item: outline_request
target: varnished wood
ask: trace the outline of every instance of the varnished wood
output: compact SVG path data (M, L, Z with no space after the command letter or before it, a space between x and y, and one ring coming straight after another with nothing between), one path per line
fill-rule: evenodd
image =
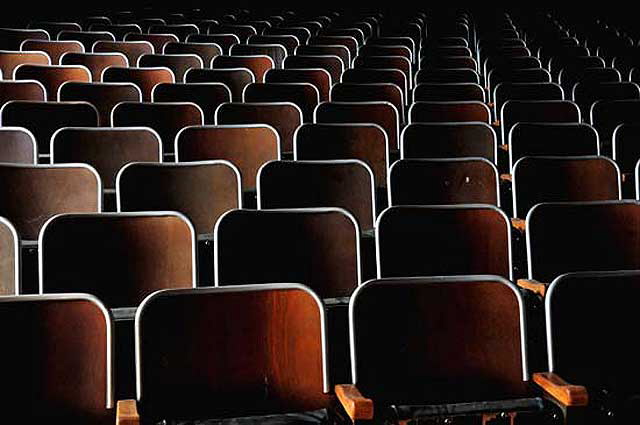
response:
M64 65L84 65L91 73L93 82L101 82L103 71L110 66L124 68L128 67L129 63L127 57L120 53L115 52L113 53L69 53L64 55L61 59L61 63Z
M487 205L449 205L447 206L401 206L388 208L380 215L377 226L378 262L378 277L436 276L473 274L490 274L511 278L510 225L505 215L495 207Z
M145 420L155 422L167 418L217 418L300 412L330 407L333 397L325 393L329 391L324 379L324 317L319 301L301 286L286 285L262 285L161 292L149 299L142 308L137 329L139 340L141 393L140 408Z
M22 43L23 42L28 39L45 40L50 40L49 35L46 31L39 29L22 29L0 28L0 50L13 51L19 51Z
M338 83L333 86L331 92L331 99L336 102L388 102L394 105L399 114L400 122L405 123L405 101L404 103L405 96L401 88L392 83L367 83L363 84L357 83Z
M287 55L285 47L279 44L237 44L230 47L230 56L265 55L272 59L276 69L282 69L284 59Z
M199 34L199 30L197 26L192 24L168 24L166 25L152 25L149 29L149 34L173 34L177 36L180 41L185 41L190 35Z
M514 216L521 218L525 218L530 209L535 205L542 202L603 201L620 199L620 176L619 171L614 162L606 158L595 156L588 157L525 157L517 161L513 169L512 191L514 200Z
M113 109L112 116L112 125L116 127L125 127L138 126L149 127L155 130L162 140L163 148L163 153L173 153L175 138L179 131L188 126L194 126L203 125L204 119L202 112L197 105L190 103L176 103L124 102L119 104Z
M93 105L97 110L99 114L99 126L103 127L107 127L111 125L111 113L116 105L121 102L141 102L141 93L138 87L132 83L91 83L67 82L60 87L59 94L59 101L85 101Z
M50 140L54 132L63 127L96 127L98 123L98 114L94 106L86 102L46 102L24 101L13 101L6 104L2 110L1 121L4 126L12 126L23 127L31 131L37 142L39 154L47 154L50 150Z
M13 78L14 70L20 66L25 64L36 65L50 65L51 63L50 58L45 53L39 52L30 52L8 51L0 51L0 70L5 80L12 80Z
M52 154L54 163L86 163L94 167L100 176L104 188L115 189L116 177L119 170L129 162L161 162L161 144L155 133L145 128L66 128L58 131L53 140L53 149Z
M376 188L386 187L387 181L388 142L386 134L381 127L370 124L304 124L296 131L295 156L296 160L325 160L348 159L359 159L366 163L374 173L374 184Z
M389 149L394 149L398 148L399 118L398 112L392 104L384 102L326 102L320 104L316 110L315 115L315 123L359 123L376 124L383 128L388 138L388 142Z
M293 149L293 139L295 131L303 122L303 118L299 108L290 103L277 102L279 103L229 103L223 104L217 109L216 116L216 123L220 125L255 124L266 124L271 126L279 133L281 152L291 152Z
M404 74L409 88L413 87L413 77L412 64L409 59L403 56L364 56L358 55L353 61L353 67L357 69L359 68L378 69L396 69L401 70Z
M41 101L46 101L46 91L43 86L36 81L12 81L0 81L0 107L9 101L14 100Z
M303 282L323 298L348 297L360 283L358 242L360 235L356 223L340 209L283 209L278 210L233 210L221 217L215 229L216 284L220 286L275 282ZM289 263L287 267L275 267L285 260Z
M499 117L504 103L509 100L563 100L563 92L560 86L554 83L543 82L541 83L528 83L502 82L495 87L492 99L494 102L494 108L495 116Z
M413 123L405 127L402 134L402 158L441 158L464 157L481 157L495 163L497 159L496 144L496 135L489 125L478 123Z
M123 68L114 66L105 69L102 75L102 82L127 82L136 84L141 89L143 102L151 102L153 88L160 83L175 83L175 77L170 69L162 68Z
M264 79L266 83L310 83L318 90L321 102L329 100L329 96L332 85L331 75L325 70L320 68L314 69L280 69L282 70L272 69L266 72Z
M205 163L162 164L142 163L131 164L121 171L118 182L118 201L119 211L178 211L186 215L193 224L197 234L210 234L219 217L227 211L240 207L239 201L241 192L239 177L228 163L214 161Z
M367 282L351 300L351 331L353 336L354 372L355 384L362 395L373 400L379 410L389 405L428 405L523 398L533 396L526 381L528 377L522 346L524 329L521 322L522 302L516 289L505 281L492 275L442 278L380 279ZM392 314L381 314L382 310Z
M5 128L0 127L0 162L22 164L33 164L37 163L37 147L33 138L25 129L15 127Z
M339 82L345 65L340 56L330 55L292 55L285 58L283 65L284 69L309 69L320 68L326 70L331 76L332 82Z
M431 101L444 102L467 101L474 101L485 102L485 93L483 88L479 84L473 83L423 83L417 85L413 92L413 97L414 101Z
M302 110L303 122L312 122L314 111L319 102L319 94L317 90L314 86L308 83L268 83L258 84L254 83L247 86L244 91L243 96L244 102L252 102L256 103L261 102L292 102Z
M131 67L138 66L138 61L140 57L146 54L153 54L154 50L152 45L150 43L143 41L99 41L94 44L92 48L92 52L97 53L110 53L115 52L124 54L126 56Z
M455 68L451 69L439 69L435 70L423 69L418 71L415 78L416 84L427 83L472 83L479 84L480 80L478 74L474 70L466 68Z
M84 53L84 48L82 44L76 41L56 41L34 40L27 40L21 44L21 50L26 51L44 51L50 56L52 66L60 64L60 57L64 54L69 52L80 53Z
M108 42L115 41L114 35L108 32L90 31L66 31L66 30L59 33L58 40L73 40L78 41L83 44L86 52L91 52L94 44L100 41L104 41Z
M324 207L341 207L353 214L363 231L369 230L374 227L374 198L372 173L363 163L356 161L271 161L260 169L259 194L258 202L261 209Z
M12 366L3 373L3 379L6 385L0 391L4 403L12 407L4 413L6 420L15 423L41 423L48 420L58 423L77 423L101 425L113 424L115 417L111 369L113 365L112 350L112 321L104 307L98 300L78 295L65 295L60 297L33 296L13 297L0 297L0 332L14 343L4 346L0 354L0 362Z
M569 384L556 374L550 373L535 373L533 376L533 381L556 400L560 402L564 406L587 406L589 399L588 394L585 387Z
M344 71L341 82L346 83L360 84L383 83L389 83L394 84L401 89L404 97L407 98L409 85L406 77L404 73L397 69L378 69L352 68Z
M181 43L173 42L169 42L164 46L163 53L166 54L194 54L201 58L204 67L208 67L214 57L218 56L223 54L222 48L216 44L210 43L191 43L185 42Z
M180 133L177 142L177 159L181 162L212 160L220 159L229 161L239 169L242 178L241 183L242 190L254 190L256 186L256 178L259 168L268 161L279 159L278 136L274 130L264 125L238 125L236 126L221 126L191 127Z
M505 102L500 113L500 118L503 143L505 143L511 129L516 123L521 122L558 123L576 123L580 122L580 112L578 107L573 103L569 101L558 100L546 101L532 101L510 100Z
M409 122L414 123L443 122L479 122L490 123L491 118L489 110L484 103L473 101L464 101L459 102L414 102L409 111Z
M390 172L390 188L389 192L391 205L435 205L481 203L499 206L498 179L497 170L489 161L477 159L462 159L407 159L398 161L392 165Z
M228 56L215 56L211 62L211 68L216 69L229 69L244 68L248 69L253 73L254 81L259 83L264 82L264 76L267 71L274 68L274 62L270 59L268 55L264 55L252 54L254 55Z
M116 421L116 425L140 425L140 417L137 408L136 400L119 400L117 404Z
M517 279L517 285L522 288L526 289L542 297L544 297L547 291L548 284L537 281L533 279Z
M197 55L193 54L142 54L138 61L138 66L142 68L147 68L164 67L170 69L173 73L177 82L181 82L184 81L184 75L191 69L201 69L204 65L201 58Z
M251 70L247 68L230 68L228 69L195 69L188 72L185 76L185 83L220 83L226 85L232 93L232 102L242 102L242 97L244 89L247 85L252 83L256 80Z
M281 45L286 48L287 55L294 54L295 50L300 44L299 40L295 36L291 35L275 35L272 34L268 35L254 35L248 38L248 44L276 44Z
M7 295L19 295L20 287L20 241L16 231L12 224L7 220L0 216L0 250L2 254L0 257L0 296Z
M154 49L154 53L159 54L163 52L165 46L169 43L175 42L175 43L179 42L178 37L173 34L146 34L130 33L125 36L125 41L145 41L151 43Z
M295 52L295 56L331 56L340 58L344 68L346 70L351 62L351 55L349 49L343 45L307 45L303 46L299 46Z
M231 92L225 84L221 83L160 83L153 89L153 102L189 102L194 103L200 107L204 114L204 120L205 124L215 124L215 111L221 104L233 101Z
M335 386L335 390L336 396L352 421L361 420L369 420L373 419L374 413L374 408L373 401L364 397L355 385L343 384Z
M52 65L27 65L22 65L15 69L14 76L16 80L35 80L40 82L45 88L47 92L47 99L54 101L58 100L58 91L61 85L67 82L82 82L87 83L91 82L91 76L88 70L84 67L73 65L60 65L56 66Z
M95 295L110 308L135 307L148 295L156 290L170 288L189 288L195 286L194 236L188 223L182 218L172 214L148 213L139 215L107 214L59 215L49 222L41 237L40 253L41 259L40 288L43 293L89 293Z

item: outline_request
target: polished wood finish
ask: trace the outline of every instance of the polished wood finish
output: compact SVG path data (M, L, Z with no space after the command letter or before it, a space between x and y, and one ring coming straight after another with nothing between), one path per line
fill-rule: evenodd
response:
M111 124L111 113L116 105L122 102L142 102L140 89L134 83L91 83L67 82L60 87L59 96L59 101L85 101L93 105L99 113L99 126L108 128Z
M189 102L194 103L200 107L204 113L204 120L205 124L215 124L215 112L220 105L232 101L232 95L230 90L224 83L161 83L154 88L153 97L153 102Z
M331 161L298 161L272 161L263 166L260 171L258 204L261 209L324 207L340 207L350 212L357 219L360 228L364 231L374 228L374 208L373 175L369 168L362 162L353 160Z
M55 131L63 127L96 127L98 123L98 114L96 108L86 102L46 102L24 101L10 101L0 111L0 120L3 126L13 126L26 128L33 134L37 142L39 154L48 154L50 150L50 140Z
M587 124L579 123L541 123L519 122L513 126L509 134L508 144L509 148L510 168L521 158L528 156L576 156L599 155L598 135L594 128Z
M264 76L265 83L308 83L313 85L318 90L320 98L320 102L328 101L330 96L330 92L332 85L331 75L325 70L320 68L314 69L274 69L268 70Z
M524 398L532 395L527 384L528 375L523 348L522 298L516 288L506 281L495 276L467 276L463 277L446 277L373 280L361 287L351 301L351 332L353 336L352 352L355 356L353 381L363 396L372 399L381 410L388 405L431 405L451 403L490 401Z
M128 58L124 54L115 52L113 53L69 53L64 55L61 59L61 63L64 65L84 65L91 73L93 82L101 82L104 70L109 67L116 67L125 68L129 66Z
M378 277L442 276L449 275L480 274L490 274L511 278L510 225L505 215L495 207L487 205L448 205L446 206L406 206L392 207L384 211L379 217L377 227L378 261Z
M497 85L505 82L512 83L551 83L551 77L548 71L542 68L530 68L526 69L508 69L504 70L498 69L494 69L487 75L489 91L493 91Z
M124 41L145 41L150 43L153 47L153 53L159 54L163 52L166 45L173 42L178 43L179 41L177 36L173 34L146 34L130 33L125 35Z
M175 140L178 133L185 127L203 125L204 121L204 117L202 112L198 106L192 103L184 103L172 102L168 103L132 102L122 102L113 109L112 116L112 125L115 127L123 127L140 126L152 128L157 132L162 141L164 153L173 153Z
M272 59L276 69L282 69L284 59L287 55L285 47L279 44L237 44L230 47L230 56L237 56L266 55Z
M632 406L625 406L625 401L630 401L630 396L637 393L637 383L640 372L637 366L638 346L628 343L629 332L633 332L633 324L637 314L634 301L640 293L640 274L635 271L593 272L570 273L556 279L548 290L546 314L550 321L547 330L549 344L550 370L554 375L547 375L544 381L539 375L535 382L540 382L544 388L559 386L558 391L550 393L562 402L561 390L565 390L565 401L582 405L588 402L596 408L603 404L598 396L604 388L608 391L614 413L626 423L633 422L625 413L635 416L636 412ZM588 397L583 387L566 388L564 380L578 386L584 386L592 397Z
M589 157L524 157L517 161L513 169L513 183L512 190L514 202L514 215L521 218L525 218L530 209L535 205L542 202L574 201L594 201L619 200L621 195L620 180L620 173L615 163L606 157L591 156Z
M13 225L3 217L0 217L0 250L2 254L0 257L0 296L9 295L19 295L21 282L20 279L20 239Z
M176 42L169 42L164 47L163 54L194 54L201 58L204 67L209 67L209 65L215 57L223 54L222 48L216 44L210 43L196 43L184 42L180 43Z
M278 132L281 152L291 152L293 149L293 139L295 131L303 122L303 118L300 109L292 103L279 102L281 103L227 103L220 106L216 113L216 122L218 125L241 124L266 124L271 126Z
M573 93L573 99L580 108L584 117L589 117L592 105L595 101L610 100L623 100L640 99L640 86L632 82L611 82L599 83L579 82L574 86Z
M151 68L164 67L170 69L173 73L177 82L182 82L187 71L191 69L199 69L203 68L203 64L202 60L198 55L192 54L143 54L138 61L138 66L142 68Z
M218 83L226 85L231 92L233 102L242 102L244 87L256 81L253 72L247 68L230 68L228 69L195 69L188 72L185 76L185 83Z
M567 407L572 406L586 406L589 400L586 388L579 386L569 384L557 375L553 373L535 373L533 376L533 381L548 394Z
M165 291L154 295L143 305L137 330L139 339L140 392L139 407L144 419L154 423L162 419L230 417L301 412L330 407L332 400L325 382L324 313L318 299L300 285L278 284L274 285L240 286L235 288L212 288L183 291Z
M458 159L406 159L395 162L390 168L390 178L389 197L391 205L436 205L481 203L499 206L498 174L494 165L486 159L460 158Z
M118 182L118 211L178 211L186 215L192 222L197 234L208 234L213 232L213 227L220 216L227 211L240 207L240 176L229 163L221 161L208 161L208 162L173 164L132 163L120 172Z
M28 64L31 65L51 65L51 61L47 54L40 52L30 52L8 51L4 51L0 50L0 70L1 74L5 80L11 80L15 78L13 77L15 69L22 65Z
M37 149L36 142L32 135L25 129L17 127L0 127L0 162L4 163L27 164L33 164L37 163Z
M544 298L547 291L548 283L540 282L536 280L532 279L517 279L517 285L522 288L527 290Z
M603 148L607 148L612 142L614 132L617 126L625 123L629 124L640 123L638 117L640 113L640 100L634 99L632 100L601 100L597 101L593 104L590 122L598 132ZM610 153L609 149L606 153Z
M356 222L339 209L316 209L270 210L233 210L221 217L215 229L214 244L214 253L216 264L216 286L276 282L303 282L323 298L348 297L360 283L359 258L359 231ZM283 261L287 261L287 267L276 267Z
M414 102L409 110L409 123L419 123L440 122L444 123L459 122L481 122L491 124L491 115L489 109L484 103L475 101L462 101L458 102Z
M422 69L417 72L415 78L416 84L427 83L473 83L478 84L481 82L477 72L471 69L465 68L453 68L451 69Z
M332 55L292 55L285 58L283 65L284 69L311 69L320 68L326 70L331 75L331 79L333 83L340 81L341 76L345 66L342 60L338 56Z
M479 84L473 83L423 83L418 85L414 88L413 95L413 101L442 102L473 101L485 102L485 91Z
M529 278L548 283L563 273L588 270L625 270L640 269L638 247L635 242L640 228L640 204L629 201L574 203L558 203L540 204L532 209L527 218L527 234L529 273Z
M557 100L548 101L526 100L510 100L505 102L500 112L500 125L502 133L502 141L505 142L511 129L516 123L521 122L552 123L577 123L581 122L580 110L575 103L569 101Z
M23 42L28 39L43 40L50 40L49 35L45 30L37 29L20 29L0 28L0 50L13 51L19 51L22 43Z
M87 168L73 165L61 166L14 165L2 164L0 168L0 173L2 184L0 188L0 215L5 217L13 223L22 239L29 240L36 240L41 228L48 219L57 214L75 212L100 212L100 198L101 190L99 178L93 171Z
M363 420L372 420L374 416L374 408L373 401L364 397L355 385L349 384L341 384L335 386L335 392L336 396L352 421Z
M311 38L307 44L310 45L329 46L333 46L338 45L343 46L347 48L349 52L351 57L355 57L357 55L358 47L358 42L355 38L351 36L325 35L318 35Z
M135 307L148 295L157 290L171 288L189 288L195 285L194 235L190 226L184 218L173 213L159 213L136 214L63 214L52 219L43 231L40 243L40 288L42 293L89 293L96 296L110 308Z
M67 41L27 40L26 40L21 44L21 50L26 51L42 51L47 53L51 60L51 65L60 65L60 57L64 54L69 52L80 53L84 53L84 47L80 42L71 40Z
M164 83L175 83L175 78L171 70L164 68L131 68L109 67L103 72L102 79L103 82L128 82L136 84L141 90L143 102L147 102L151 101L151 96L153 89L157 84Z
M86 52L92 52L93 47L95 43L100 42L110 42L115 41L114 35L109 32L89 31L61 31L58 36L58 40L73 40L78 41L83 44Z
M319 92L312 84L306 83L264 83L260 84L254 83L248 85L245 89L243 95L243 101L256 103L281 102L289 102L294 104L299 107L302 112L303 118L303 122L313 122L313 114L315 109L319 102Z
M0 297L0 332L13 342L4 346L0 354L0 361L9 366L2 375L5 385L0 392L3 402L12 407L4 414L10 422L31 424L52 421L56 423L105 425L113 423L115 418L111 369L113 365L112 354L113 322L107 311L97 299L77 295L51 296Z
M256 189L256 178L259 168L268 161L279 159L278 135L275 130L264 125L236 125L222 126L191 127L184 130L177 139L176 148L177 159L181 162L212 160L227 160L233 164L239 169L242 180L241 186L243 191Z
M46 91L40 83L36 81L26 81L22 80L20 81L0 81L0 107L9 101L14 100L41 101L46 101Z
M47 99L53 101L58 99L58 93L60 86L67 82L83 82L87 83L91 82L91 76L89 71L85 67L74 65L30 65L22 65L15 69L14 76L16 80L35 80L40 82L45 88L47 92Z
M114 35L115 39L118 41L123 41L125 36L130 33L137 33L141 35L142 31L139 25L132 23L122 23L114 24L96 23L89 26L89 31L101 31L108 32Z
M204 43L208 44L210 43L218 45L222 50L222 54L226 55L230 55L230 49L232 45L240 43L240 39L234 34L197 34L191 35L187 38L187 42L192 43Z
M56 40L58 35L62 31L81 31L82 27L78 23L72 22L33 22L29 24L29 29L41 29L46 31L50 36L52 40Z
M138 66L138 62L140 57L146 54L153 54L154 50L153 46L149 42L141 41L99 41L94 44L92 48L92 53L111 53L115 52L124 54L126 56L131 67Z
M412 88L413 84L413 74L411 61L405 57L401 56L365 56L357 55L353 61L353 67L356 69L393 69L400 70L404 73L408 87L408 88Z
M252 54L254 55L230 56L218 56L214 57L211 63L211 68L216 69L229 69L244 68L248 69L253 73L254 81L259 83L264 82L264 76L267 71L274 68L274 61L267 55L262 55Z
M160 140L156 133L146 128L76 128L64 128L57 132L52 141L52 162L61 164L68 163L85 163L94 167L100 176L104 188L112 189L116 187L116 175L123 166L130 162L160 162L162 150Z
M400 87L392 83L369 83L363 84L357 83L338 83L333 86L331 92L331 100L337 102L388 102L394 105L399 114L401 123L405 121L405 116L404 112L405 106L405 97Z
M140 418L137 407L136 400L132 400L118 400L117 406L116 419L116 425L140 425Z
M496 117L500 117L502 107L506 101L511 100L563 100L564 93L561 87L557 83L541 82L531 83L501 82L494 87L492 99L494 103L494 112Z
M296 47L295 56L327 56L338 57L342 63L343 69L348 69L351 62L351 56L348 48L343 45L304 45L297 48ZM339 77L334 80L339 82Z
M185 41L190 35L199 34L199 30L197 26L192 24L170 24L168 25L152 25L149 29L149 34L173 34L177 36L180 41Z
M388 143L386 134L381 127L371 124L304 124L297 130L296 135L294 158L298 160L322 160L359 159L370 167L374 175L374 187L386 187L387 179Z
M403 130L402 137L401 158L442 158L475 157L485 158L494 163L497 161L496 134L489 125L482 123L414 123L409 125Z
M376 124L383 128L388 138L388 143L389 149L398 149L399 127L399 113L392 104L385 102L326 102L320 104L315 112L315 123L351 123Z
M254 35L248 38L248 44L262 44L266 45L270 44L275 45L279 45L283 46L286 50L287 55L294 54L296 48L301 44L299 40L293 35Z

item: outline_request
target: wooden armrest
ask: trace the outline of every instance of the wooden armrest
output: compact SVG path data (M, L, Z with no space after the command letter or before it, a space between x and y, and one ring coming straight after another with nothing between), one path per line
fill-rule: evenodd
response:
M531 291L543 297L544 297L546 292L547 286L546 284L535 280L529 279L517 279L517 286Z
M503 182L512 182L512 175L510 174L500 174L500 181Z
M510 151L509 150L509 144L501 144L497 146L499 147L498 148L506 152Z
M526 227L526 221L522 219L518 218L511 218L511 223L513 228L522 233L525 233Z
M532 380L548 394L565 406L586 406L588 403L588 394L585 387L576 385L572 385L566 382L560 377L553 373L535 373Z
M116 421L116 425L140 425L140 418L137 409L137 404L136 400L120 400L117 402Z
M500 127L500 122L501 121L497 120L493 122L492 125L494 127Z
M361 420L369 420L373 419L373 401L364 397L355 385L336 385L335 390L336 395L347 414L348 414L352 421Z

